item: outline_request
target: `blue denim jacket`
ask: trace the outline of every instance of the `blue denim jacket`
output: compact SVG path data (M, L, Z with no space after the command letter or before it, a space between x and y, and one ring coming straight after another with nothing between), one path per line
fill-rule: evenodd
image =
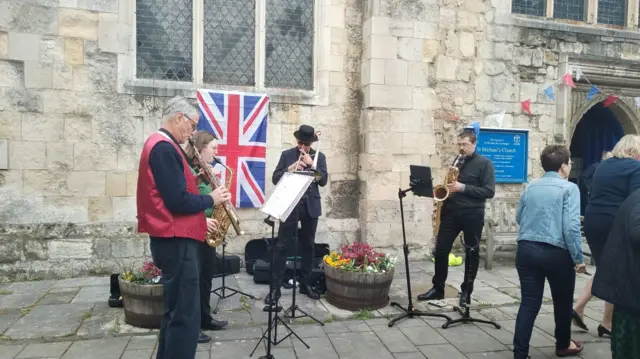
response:
M561 178L557 172L547 172L539 179L528 184L521 197L519 207L516 214L516 220L519 225L518 241L523 240L541 242L560 247L569 251L575 264L583 263L582 242L580 228L580 195L577 185Z

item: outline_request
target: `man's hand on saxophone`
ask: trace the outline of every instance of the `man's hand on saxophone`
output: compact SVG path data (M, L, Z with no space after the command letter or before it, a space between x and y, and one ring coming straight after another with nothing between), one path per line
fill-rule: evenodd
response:
M446 186L450 193L452 193L461 192L463 188L464 188L462 184L456 181L448 184Z
M215 205L217 205L230 200L231 198L231 194L225 187L221 186L219 187L218 187L210 193L209 194L213 199Z

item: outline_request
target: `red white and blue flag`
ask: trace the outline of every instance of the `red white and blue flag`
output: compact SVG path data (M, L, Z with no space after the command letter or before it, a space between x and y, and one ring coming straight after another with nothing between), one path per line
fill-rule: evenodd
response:
M230 184L231 202L236 208L261 207L265 201L266 149L268 115L269 111L269 96L258 94L218 91L202 89L197 91L197 100L200 118L198 125L198 130L205 130L215 134L218 139L218 159L235 172ZM214 169L222 173L221 179L223 184L228 175L226 169L219 164L215 164Z

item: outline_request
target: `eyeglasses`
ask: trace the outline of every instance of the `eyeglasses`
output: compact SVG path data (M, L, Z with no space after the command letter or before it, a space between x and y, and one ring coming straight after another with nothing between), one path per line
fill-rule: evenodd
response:
M311 144L312 143L308 142L297 141L298 146L299 145L310 146Z
M197 128L197 123L188 116L187 115L183 113L182 115L186 118L191 122L192 130L196 130Z

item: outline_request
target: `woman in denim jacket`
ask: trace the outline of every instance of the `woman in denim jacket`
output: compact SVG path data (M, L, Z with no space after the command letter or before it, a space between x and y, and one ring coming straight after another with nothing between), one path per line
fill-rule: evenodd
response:
M527 185L522 195L516 217L519 228L516 257L516 265L521 285L521 302L516 321L514 339L514 359L528 359L529 343L536 318L542 303L545 279L549 281L554 307L556 355L561 356L578 355L583 349L583 343L571 339L571 330L572 310L576 271L583 273L586 269L581 248L580 217L580 194L577 185L566 180L571 170L570 153L565 146L549 145L541 152L541 164L546 173L540 178Z

